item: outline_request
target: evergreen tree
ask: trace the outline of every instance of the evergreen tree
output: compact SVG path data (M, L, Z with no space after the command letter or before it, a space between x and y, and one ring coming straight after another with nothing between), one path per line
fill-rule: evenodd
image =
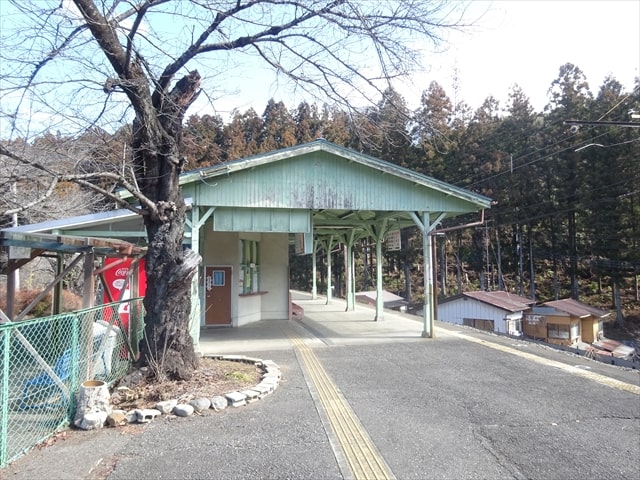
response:
M559 68L559 77L553 81L549 91L550 102L546 107L549 122L555 127L547 132L546 143L554 150L550 153L555 161L548 164L551 170L549 178L553 185L549 190L558 192L554 202L555 212L551 214L553 229L551 235L556 236L559 228L567 232L565 248L566 270L570 280L569 290L571 298L579 299L578 268L579 247L578 242L578 232L581 228L579 222L585 219L583 208L583 200L585 180L588 170L582 161L583 153L575 150L586 135L583 131L573 131L564 126L564 121L585 118L588 112L587 107L592 97L585 75L577 66L567 63ZM562 218L562 225L557 225Z
M542 217L543 187L542 179L544 176L540 169L536 154L539 147L539 133L541 124L527 97L519 86L514 85L510 91L507 109L507 116L502 119L497 134L499 138L504 160L496 192L497 204L491 213L496 220L496 227L503 233L496 236L503 242L507 264L518 276L517 289L519 294L524 295L525 268L524 264L527 241L543 242L544 235L539 231ZM534 300L536 292L534 275L530 275L529 281L530 285L529 296ZM530 270L534 270L534 259L529 257ZM525 239L523 224L530 237ZM530 238L537 234L536 239Z
M445 175L445 156L451 152L453 145L451 138L451 124L453 120L454 107L446 92L436 81L430 83L428 89L422 93L419 107L414 115L414 127L412 133L413 141L420 147L422 151L413 168L419 172L442 179Z
M632 129L615 127L598 127L593 130L593 138L587 140L581 151L583 160L588 167L589 173L586 177L585 192L585 208L588 218L585 226L586 234L587 252L592 258L592 267L597 275L606 275L612 280L612 305L616 308L618 324L624 325L619 293L625 275L632 272L631 266L634 259L633 244L638 238L634 231L636 221L632 212L633 198L637 193L640 180L640 166L635 155L637 135ZM590 106L590 111L592 116L610 121L628 121L628 107L633 101L630 95L624 92L621 83L609 76L600 88L598 95Z
M322 122L316 105L305 102L301 102L298 107L293 116L295 124L295 136L297 144L307 143L322 137Z
M224 127L224 160L228 161L253 155L259 152L259 142L262 134L263 126L262 120L251 107L244 114L238 111L234 111L231 122Z
M355 142L356 136L353 132L352 119L351 115L347 112L335 107L324 105L322 109L321 121L322 127L323 137L327 140L336 144L347 147L352 146Z
M261 152L267 152L278 149L289 147L296 144L296 130L294 121L290 113L282 101L276 102L270 98L262 116L262 131L260 137L259 148Z
M201 168L222 162L224 157L222 149L224 142L224 123L222 119L219 115L193 115L188 118L184 128L183 138L184 144L184 152L187 158L187 169Z

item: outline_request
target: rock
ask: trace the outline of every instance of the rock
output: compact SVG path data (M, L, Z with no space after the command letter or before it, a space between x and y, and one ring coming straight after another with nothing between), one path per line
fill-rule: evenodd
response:
M174 407L173 412L176 416L183 417L187 417L194 414L194 407L190 405L186 404L179 404Z
M106 422L108 426L113 427L119 426L127 424L127 416L125 410L113 410L107 417Z
M277 387L277 382L271 381L262 381L256 386L252 388L256 390L262 392L265 390L269 393L274 392Z
M136 411L137 410L130 410L132 411L128 411L125 415L125 418L128 424L129 423L135 423L138 421L138 417Z
M222 396L215 396L211 398L211 408L212 408L217 412L224 410L228 405L228 399Z
M201 397L197 398L194 398L189 404L193 407L196 412L201 412L206 410L210 408L211 406L211 400L207 398Z
M171 413L174 408L177 404L177 400L173 399L174 400L168 400L159 402L155 405L155 409L159 410L162 414L167 414Z
M103 411L95 411L93 412L88 412L75 422L76 426L84 430L89 430L101 428L104 424L107 418L107 413Z
M136 409L135 411L137 418L137 423L149 423L157 416L161 415L161 411L154 409Z
M124 402L132 401L138 398L138 394L134 391L129 388L124 386L121 386L116 388L114 395L117 398L119 402L126 401Z
M230 405L234 407L237 407L246 405L246 396L244 395L239 392L232 392L225 395L225 396L228 400Z
M143 369L137 369L126 375L119 381L119 386L133 388L142 384L148 373L147 369L141 368Z

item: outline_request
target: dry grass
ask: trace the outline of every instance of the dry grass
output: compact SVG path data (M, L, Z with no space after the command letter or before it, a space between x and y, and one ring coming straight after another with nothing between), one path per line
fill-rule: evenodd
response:
M144 382L133 389L135 398L130 400L123 400L116 395L111 399L114 407L126 410L136 408L151 408L159 401L173 399L186 403L195 398L202 397L207 398L249 388L256 385L260 382L261 372L254 364L226 360L214 359L205 357L200 360L200 365L189 380L180 381Z
M35 299L40 294L42 290L36 289L21 289L16 292L14 302L14 313L19 313ZM36 318L48 316L52 314L52 294L49 293L35 305L25 318ZM61 311L66 312L70 312L82 309L82 298L79 296L67 290L62 290L62 306ZM0 285L0 309L6 310L6 287Z

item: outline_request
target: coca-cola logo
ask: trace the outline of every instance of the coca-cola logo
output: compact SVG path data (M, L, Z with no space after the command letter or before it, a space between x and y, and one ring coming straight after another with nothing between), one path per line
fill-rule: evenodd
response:
M123 277L127 275L128 271L128 268L126 267L122 267L124 268L118 268L115 272L115 276L119 277Z

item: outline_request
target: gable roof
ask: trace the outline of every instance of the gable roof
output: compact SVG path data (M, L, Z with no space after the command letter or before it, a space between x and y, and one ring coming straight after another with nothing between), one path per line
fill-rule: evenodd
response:
M580 318L592 316L598 318L603 318L609 315L609 312L598 309L585 304L574 299L563 299L545 302L542 305L554 308L558 310Z
M335 144L320 138L316 141L181 174L179 181L185 201L194 207L207 209L215 231L278 232L313 234L315 238L325 240L333 238L354 242L361 238L375 236L380 238L388 232L423 223L422 214L428 214L428 228L435 228L444 219L489 208L492 202L489 198ZM22 231L133 239L143 243L145 236L142 220L129 212L120 210L21 227ZM130 193L121 191L117 193L125 200L131 198ZM185 236L191 235L187 227Z
M364 166L377 171L430 189L437 192L469 202L475 205L475 209L490 208L492 202L489 198L394 164L372 157L338 145L323 139L317 139L315 141L233 161L184 173L180 178L180 184L184 185L198 181L228 176L237 172L254 169L259 166L271 165L282 161L315 153L323 152L343 159L351 163Z
M214 209L212 216L215 231L271 231L277 223L277 231L284 229L292 233L313 233L317 238L344 237L349 236L353 242L360 238L383 235L389 232L422 223L422 214L428 214L428 228L434 228L445 219L490 208L491 202L489 198L335 144L320 138L312 142L287 148L185 173L179 178L183 194L194 198L194 205ZM269 216L272 221L263 226Z
M450 297L439 301L439 303L445 303L466 297L474 299L481 302L509 312L516 312L526 310L536 302L528 298L512 294L502 291L471 291L469 292L463 292L462 294Z

